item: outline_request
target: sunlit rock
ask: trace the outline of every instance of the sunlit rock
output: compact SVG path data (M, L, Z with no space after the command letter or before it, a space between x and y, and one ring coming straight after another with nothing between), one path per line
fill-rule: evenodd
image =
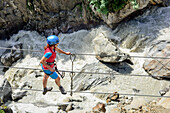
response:
M12 97L13 100L16 101L20 100L21 99L25 96L27 96L27 91L15 91L17 92L13 92Z
M21 62L16 64L14 67L15 68L10 68L10 69L6 71L5 76L13 88L14 87L18 87L16 88L20 87L21 89L26 86L29 86L27 87L32 88L32 82L27 80L30 80L30 76L32 78L36 78L36 75L41 75L41 74L40 70L34 70L36 71L32 70L33 69L39 67L39 60L36 59L38 58L33 57L35 58L32 58L28 55L22 60L24 63ZM31 69L27 69L28 68L29 68Z
M170 109L170 98L161 98L163 99L159 100L157 104L162 106L167 109ZM165 95L166 96L170 96L170 91Z
M100 113L98 112L102 113L105 113L106 111L105 104L101 103L99 103L94 107L92 109L94 113Z
M159 79L162 78L170 77L170 59L166 59L158 58L160 59L154 58L152 59L147 59L144 64L143 66L146 72L147 72L154 77L159 78ZM151 48L150 49L148 54L146 55L149 57L160 57L167 58L169 57L170 43L169 41L159 41L159 42L152 44ZM166 78L168 79L170 78Z
M119 62L125 61L126 60L130 60L131 58L128 54L121 52L121 51L116 45L116 44L111 41L106 37L104 33L99 33L99 35L95 37L95 39L93 41L94 49L96 54L96 58L101 61L106 62L114 63Z
M73 86L76 91L81 91L90 90L90 89L101 85L101 86L105 84L106 85L110 83L110 81L111 81L115 79L114 73L131 73L131 72L133 69L125 63L120 64L122 65L116 64L102 63L98 62L100 63L94 63L85 65L82 69L79 74L75 75L74 79L73 80ZM101 74L103 73L108 73L106 74ZM91 73L86 73L86 72L90 72ZM100 74L97 74L98 73Z

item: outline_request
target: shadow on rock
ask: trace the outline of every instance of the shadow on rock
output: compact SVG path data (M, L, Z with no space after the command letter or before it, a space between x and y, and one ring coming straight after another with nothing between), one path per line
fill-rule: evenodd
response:
M109 63L101 62L104 64L112 70L121 74L130 74L134 69L130 66L126 63L128 62L122 61L124 62L114 63Z

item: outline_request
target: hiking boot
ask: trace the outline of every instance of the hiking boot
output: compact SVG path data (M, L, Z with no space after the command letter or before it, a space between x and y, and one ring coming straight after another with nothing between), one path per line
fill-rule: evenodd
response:
M65 95L66 93L67 95L67 93L61 85L59 88L59 89L61 93Z
M53 88L54 87L50 87L48 88L44 88L43 90L43 94L44 96L47 92L52 90Z

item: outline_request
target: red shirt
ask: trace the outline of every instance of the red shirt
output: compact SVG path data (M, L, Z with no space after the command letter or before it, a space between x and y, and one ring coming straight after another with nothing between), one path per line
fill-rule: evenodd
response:
M44 53L44 55L49 52L50 52L53 54L45 61L51 63L55 61L56 56L56 52L53 51L52 48L47 48ZM43 65L44 70L45 69L49 69L48 68ZM54 66L54 64L50 65L49 66L53 68Z

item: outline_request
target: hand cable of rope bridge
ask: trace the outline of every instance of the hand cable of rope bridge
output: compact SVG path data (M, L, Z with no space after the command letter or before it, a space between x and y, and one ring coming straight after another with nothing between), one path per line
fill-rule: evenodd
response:
M166 98L170 98L170 96L162 96L156 95L142 94L133 94L123 93L119 93L119 95L133 96L137 96L150 97L157 97ZM97 94L112 94L114 93L104 92L96 92L82 91L73 91L71 92L78 93L84 93ZM26 90L30 91L28 90L33 91L42 91L44 90L36 89L28 89L24 88L21 90ZM5 89L20 89L22 88L17 88L5 87ZM59 91L49 91L52 92L61 92ZM70 92L72 91L68 91L66 92ZM0 87L1 88L2 88L4 87Z
M134 55L130 56L131 57L132 57L136 58L134 57L139 58L147 58L150 59L148 58L155 59L170 59L170 58L166 57L153 57L139 56L132 56ZM91 54L81 54L77 53L77 54L75 52L75 55L82 55L93 56L103 56L103 55ZM105 57L110 56L108 57L115 56L122 56L123 57L125 55L104 55L104 58Z
M39 50L26 49L22 49L10 48L0 47L0 49L4 49L13 50L26 51L39 52L44 52Z
M92 72L83 72L79 71L81 72L77 71L71 71L61 70L57 70L60 72L66 72L71 73L69 72L78 73L92 74L101 74L108 75L112 74L116 76L132 76L145 77L155 77L166 78L170 78L170 76L159 76L149 75L145 75L131 74L125 74L111 73L112 72L108 73L104 73ZM43 69L34 68L30 68L16 67L4 66L0 66L0 68L5 68L3 67L7 68L11 68L24 69L37 70L41 70Z
M23 49L18 49L12 48L0 47L0 49L4 49L15 50L30 51L35 52L44 52L39 50ZM138 56L131 56L129 57L140 58L147 58L150 59L148 58L155 59L170 59L169 57L152 57ZM101 56L103 55L91 54L83 54L75 53L71 53L75 55L80 55L93 56ZM125 56L123 55L104 55L104 57L110 56L108 57L113 56Z

